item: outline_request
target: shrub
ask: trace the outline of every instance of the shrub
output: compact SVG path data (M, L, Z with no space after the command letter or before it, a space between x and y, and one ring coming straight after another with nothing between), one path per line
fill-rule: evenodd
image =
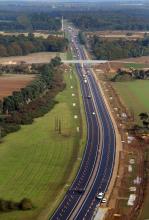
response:
M0 199L0 211L4 212L8 211L8 208L7 201L6 201L2 199Z
M18 203L13 201L9 201L2 199L0 199L0 211L2 212L6 212L16 210L25 210L23 211L27 210L31 210L33 207L33 205L30 199L26 198L24 198Z
M21 200L19 206L20 209L23 210L31 210L33 207L33 205L30 199L26 198L25 198Z

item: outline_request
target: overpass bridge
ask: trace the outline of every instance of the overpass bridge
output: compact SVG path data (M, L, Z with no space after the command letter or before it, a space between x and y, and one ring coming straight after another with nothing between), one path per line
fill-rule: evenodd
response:
M80 63L87 64L100 64L110 62L107 60L62 60L62 62L68 64L66 63L71 64L80 64L78 63L82 64Z
M63 63L68 64L81 64L82 68L84 64L91 64L89 65L102 64L110 62L107 60L62 60Z
M68 64L81 64L81 66L82 68L84 64L93 65L99 64L103 64L107 63L110 67L110 63L114 62L115 63L127 63L125 64L130 63L132 63L132 62L131 60L131 62L129 61L115 60L62 60L63 63ZM135 63L137 62L133 62L134 64Z

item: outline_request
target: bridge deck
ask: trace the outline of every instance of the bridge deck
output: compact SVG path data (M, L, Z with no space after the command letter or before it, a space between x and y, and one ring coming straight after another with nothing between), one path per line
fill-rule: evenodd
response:
M107 60L62 60L63 63L70 64L97 64L106 63L109 61Z

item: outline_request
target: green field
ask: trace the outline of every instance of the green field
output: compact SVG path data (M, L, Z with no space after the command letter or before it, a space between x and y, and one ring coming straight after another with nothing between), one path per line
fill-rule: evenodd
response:
M59 102L49 113L42 117L35 120L32 125L22 126L21 130L15 133L9 135L3 139L3 142L0 146L0 197L4 199L10 199L15 201L19 201L24 197L30 198L33 202L35 209L30 211L18 211L0 214L0 220L23 220L44 219L52 213L64 195L75 176L80 163L80 159L83 153L86 140L86 129L85 116L81 96L80 89L78 86L78 82L74 73L65 73L65 81L67 82L67 86L65 90L59 94L56 98ZM58 118L61 122L61 135L55 130L55 118ZM80 126L80 132L77 132L77 126ZM76 103L76 108L71 104L74 102ZM74 115L78 115L78 119L74 119ZM75 93L75 97L72 97L72 93Z
M134 80L136 81L126 82L117 82L113 83L114 88L115 88L122 99L124 103L130 110L134 112L136 120L138 121L139 119L138 114L142 112L149 112L149 103L148 99L149 89L149 81L147 80Z
M138 69L145 68L149 67L149 65L145 64L137 63L126 63L124 66L127 68L131 68Z

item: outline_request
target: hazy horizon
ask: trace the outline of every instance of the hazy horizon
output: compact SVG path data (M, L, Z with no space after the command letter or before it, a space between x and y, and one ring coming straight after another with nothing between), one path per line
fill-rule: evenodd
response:
M0 0L2 2L4 2L9 1L7 2L12 1L12 2L21 1L33 1L48 2L53 2L51 3L56 2L106 2L104 1L109 2L134 2L132 3L139 2L144 2L147 0Z

